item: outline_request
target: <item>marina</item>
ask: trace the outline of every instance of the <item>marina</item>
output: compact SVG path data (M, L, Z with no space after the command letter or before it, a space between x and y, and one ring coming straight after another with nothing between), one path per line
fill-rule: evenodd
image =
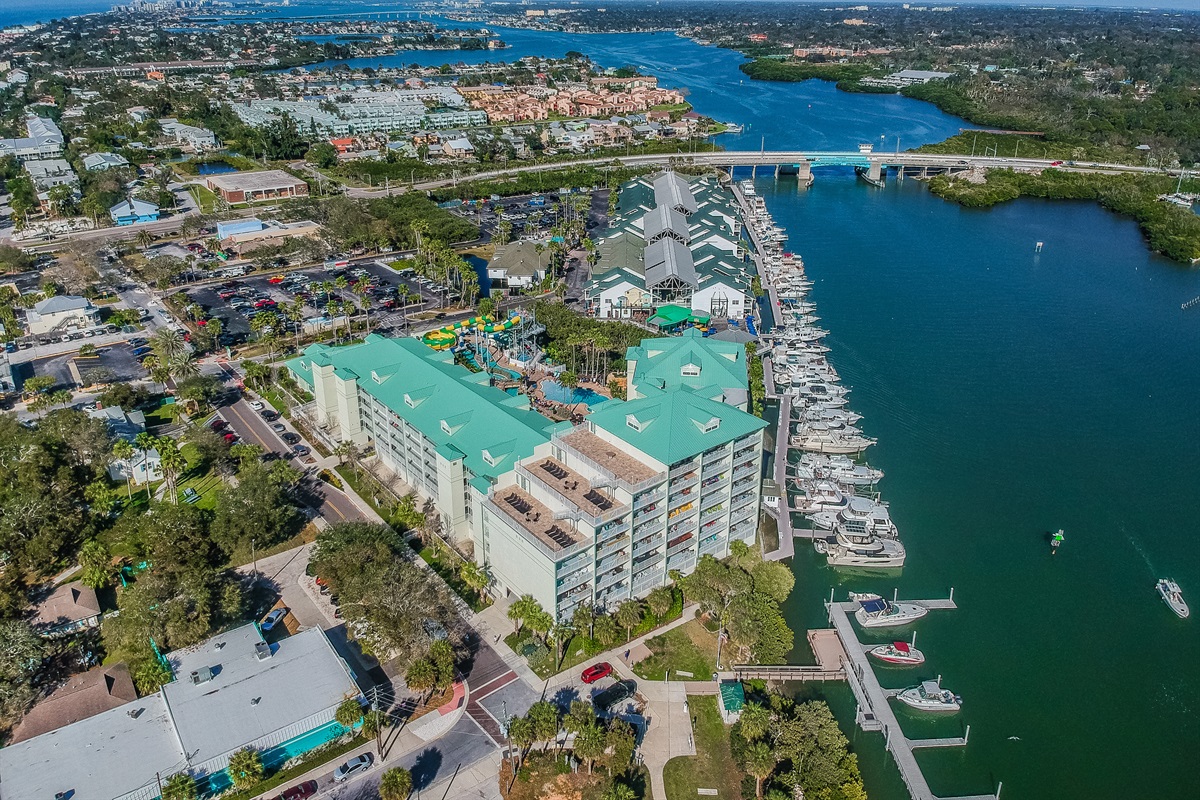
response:
M808 538L830 567L887 570L900 569L908 557L897 530L875 488L884 473L856 460L876 442L855 425L862 417L847 408L850 390L842 385L837 371L825 357L829 349L822 341L829 331L817 326L819 320L808 294L813 285L799 256L783 249L789 234L774 222L750 180L734 184L734 192L743 211L762 287L768 296L775 327L762 332L765 395L779 403L777 442L776 479L780 494L776 515L780 536L780 549L767 557L781 557L786 539ZM791 518L795 513L807 518L807 527L797 527Z

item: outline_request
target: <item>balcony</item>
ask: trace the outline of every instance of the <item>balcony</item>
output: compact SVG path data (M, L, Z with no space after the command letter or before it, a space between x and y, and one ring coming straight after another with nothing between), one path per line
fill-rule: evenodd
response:
M639 540L643 539L647 536L661 531L665 526L665 522L660 516L635 527L633 532L635 539Z
M595 558L599 561L626 547L629 543L629 537L624 535L619 538L605 543L604 546L596 548Z
M673 494L678 491L691 488L696 485L700 475L698 470L693 470L676 479L672 479L671 484L671 490Z
M713 536L701 542L699 549L699 555L710 554L719 551L724 544L725 538L721 536Z
M598 546L606 544L615 537L625 535L629 532L625 520L618 520L602 526L596 530L596 539Z
M695 511L696 507L694 502L689 501L671 510L668 515L668 520L676 520L676 519L689 514Z
M639 571L649 565L661 560L664 553L656 551L633 558L632 567L635 572Z
M610 569L622 566L628 563L629 559L629 552L624 549L601 560L597 561L596 566L596 573L600 574Z
M645 507L650 503L655 503L663 499L666 494L662 489L643 494L636 498L633 505L635 512Z
M632 594L639 595L661 584L663 580L661 570L653 569L634 577L632 588Z
M701 513L700 518L701 523L725 513L725 506L722 502L706 509Z
M695 566L696 561L696 557L695 553L689 551L675 554L668 559L667 566L668 572L678 569L686 572Z
M650 536L635 543L632 552L636 556L658 547L661 546L664 540L660 537L656 536Z
M623 567L600 577L597 582L597 592L602 592L611 587L628 579L629 575L628 569Z
M738 523L753 517L756 509L756 504L750 503L738 509L732 514L730 519L731 527Z
M734 461L741 461L742 457L753 453L756 449L756 443L751 443L743 447L739 446L734 453Z
M556 598L556 603L560 605L571 599L587 597L591 594L591 590L590 583L585 583L564 591L560 591Z
M702 472L702 478L707 479L715 475L728 468L729 458L724 458L719 461L711 465L706 465Z
M735 491L748 487L752 487L756 481L755 477L751 475L746 476L734 481L732 486Z
M610 494L593 486L583 477L557 459L545 457L528 464L517 463L517 473L542 486L559 497L583 519L595 527L617 518L628 510L628 506Z
M744 504L753 500L758 495L754 490L748 490L734 496L730 505L736 510L740 509Z
M735 480L746 476L756 474L758 470L756 468L756 463L754 460L742 463L735 467L733 474Z
M635 524L659 513L659 505L656 503L651 503L633 514L633 520Z
M585 569L577 572L565 578L556 581L556 588L560 596L572 589L579 586L590 583L591 577L591 570Z
M688 472L693 471L696 465L696 461L694 459L687 462L677 465L669 471L669 475L672 480L676 479Z

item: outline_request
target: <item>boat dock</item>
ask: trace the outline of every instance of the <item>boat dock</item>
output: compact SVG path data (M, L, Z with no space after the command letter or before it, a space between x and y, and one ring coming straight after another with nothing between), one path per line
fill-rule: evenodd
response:
M941 799L933 794L914 755L915 749L965 746L969 736L969 726L964 737L910 739L905 736L887 698L896 695L897 690L886 690L880 684L868 659L867 651L874 645L866 646L857 638L851 617L859 607L858 602L831 602L826 604L830 618L841 644L846 660L844 673L857 700L856 722L863 731L878 731L883 733L887 750L891 753L912 800L999 800L999 787L995 794ZM933 610L947 610L957 608L951 591L950 599L906 601Z

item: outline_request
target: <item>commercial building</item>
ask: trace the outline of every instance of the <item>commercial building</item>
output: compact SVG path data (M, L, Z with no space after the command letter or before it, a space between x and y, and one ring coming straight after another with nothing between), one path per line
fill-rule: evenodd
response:
M207 129L182 123L173 118L158 119L163 136L173 140L185 147L189 147L197 152L214 149L218 146L215 134Z
M26 119L27 137L0 139L0 158L11 155L19 160L54 158L62 154L65 139L62 133L53 120L29 114Z
M26 325L30 335L39 335L62 331L69 328L87 328L99 324L99 309L94 306L85 297L66 295L61 295L48 298L38 302L30 309L26 311Z
M233 248L240 254L244 250L275 243L281 240L302 236L316 237L320 234L320 225L308 220L285 223L274 220L260 220L256 218L251 218L217 224L217 235L222 247Z
M588 312L600 318L634 318L647 321L664 305L685 309L682 320L720 318L739 320L752 310L751 284L755 270L747 256L738 209L730 193L709 176L690 179L670 171L651 178L639 178L620 187L618 210L598 245L599 257L585 292ZM655 320L662 328L672 328L669 315Z
M549 252L544 249L539 252L538 244L532 241L521 241L497 247L487 267L488 275L495 285L508 288L528 288L544 279L549 262Z
M282 170L266 170L264 171L242 172L208 176L206 182L209 189L231 204L304 196L308 196L308 183Z
M121 226L144 222L158 221L160 211L158 206L154 203L134 198L129 198L116 204L108 210L115 225Z
M633 400L609 400L594 407L583 424L554 423L529 409L526 399L490 386L486 373L472 373L454 364L451 351L435 351L414 339L390 339L371 334L361 345L335 348L315 344L287 365L293 376L315 396L307 412L333 439L373 445L382 464L436 505L445 535L490 568L498 590L532 595L560 619L585 600L607 608L669 582L670 570L691 571L701 554L726 555L732 540L753 541L759 508L763 420L744 412L746 385L744 359L729 361L728 344L712 347L703 338L688 338L682 348L648 339L632 350Z
M336 737L345 730L333 719L337 706L346 699L361 697L356 680L319 628L308 629L271 645L265 642L254 623L226 632L194 647L170 653L165 657L176 679L153 694L104 709L95 714L0 749L0 784L5 800L43 800L57 796L81 800L151 800L159 796L158 781L179 772L191 772L206 793L223 791L231 784L224 770L232 753L247 746L257 749L265 765L275 767Z

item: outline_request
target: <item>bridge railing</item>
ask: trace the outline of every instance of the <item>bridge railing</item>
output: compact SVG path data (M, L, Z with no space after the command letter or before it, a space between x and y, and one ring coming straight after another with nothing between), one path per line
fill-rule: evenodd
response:
M846 678L845 670L840 669L832 670L818 666L776 665L734 665L732 669L735 677L740 680L813 681L842 680Z

